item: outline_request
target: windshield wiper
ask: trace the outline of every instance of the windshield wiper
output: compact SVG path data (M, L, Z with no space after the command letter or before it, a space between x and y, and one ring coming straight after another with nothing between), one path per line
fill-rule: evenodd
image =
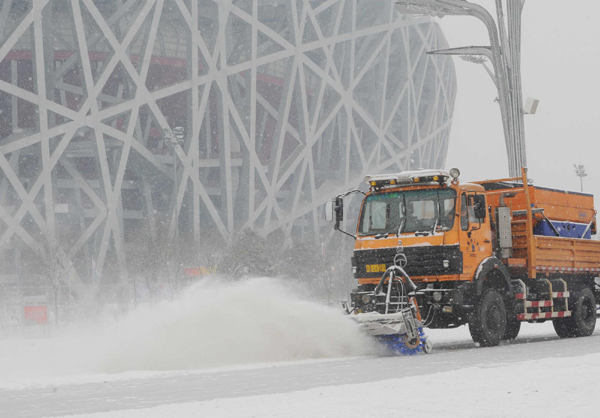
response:
M407 218L403 218L398 229L397 236L400 236L402 232L402 230L405 224L405 219Z
M442 207L439 190L437 192L437 201L438 211L438 215L435 222L433 226L432 235L435 235L435 232L438 225L440 221L442 214Z
M397 232L397 236L400 236L405 225L406 221L407 214L406 213L406 202L404 192L402 195L402 219L399 227Z

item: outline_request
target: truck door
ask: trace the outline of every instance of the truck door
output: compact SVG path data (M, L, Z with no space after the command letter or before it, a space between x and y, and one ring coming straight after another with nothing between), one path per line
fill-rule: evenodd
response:
M492 241L489 217L484 194L475 192L463 192L460 197L460 247L463 254L463 274L471 279L480 263L492 254Z

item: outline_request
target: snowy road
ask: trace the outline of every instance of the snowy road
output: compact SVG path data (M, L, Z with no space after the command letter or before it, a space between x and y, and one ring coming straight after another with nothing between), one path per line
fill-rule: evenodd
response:
M123 417L137 409L169 405L262 395L288 394L311 389L385 381L390 379L415 378L420 382L426 382L428 375L444 372L456 372L456 376L460 378L462 370L473 368L484 369L513 368L523 362L530 364L540 361L562 363L566 358L577 363L577 357L600 353L600 330L589 338L559 340L553 332L551 324L533 325L525 324L522 334L516 341L493 348L477 348L470 340L465 326L455 330L433 330L428 332L436 342L434 354L411 357L362 357L265 364L257 366L198 371L126 380L112 380L105 383L88 383L16 390L0 390L0 408L3 418L61 416L111 411L121 411ZM167 413L156 416L172 416Z

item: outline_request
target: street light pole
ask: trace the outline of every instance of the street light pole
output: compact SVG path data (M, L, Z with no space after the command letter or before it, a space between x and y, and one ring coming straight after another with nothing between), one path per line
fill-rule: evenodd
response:
M483 7L465 0L400 0L396 2L401 13L416 14L427 14L440 17L447 15L469 15L477 18L487 27L491 46L455 48L428 52L433 54L471 56L482 55L489 59L493 67L493 74L486 68L491 76L497 88L509 165L509 176L518 178L521 174L521 167L526 167L526 150L524 136L524 131L522 93L520 67L520 40L521 14L523 6L523 0L507 0L507 18L509 31L507 35L504 23L504 11L502 5L502 0L496 0L496 10L499 27L490 13Z
M585 168L583 164L574 164L574 166L576 174L580 179L580 187L582 193L583 191L583 178L587 176L587 173L585 172Z

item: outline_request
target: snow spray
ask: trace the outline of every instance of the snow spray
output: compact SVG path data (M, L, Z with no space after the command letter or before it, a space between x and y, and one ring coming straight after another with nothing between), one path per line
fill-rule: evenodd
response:
M367 354L372 350L370 342L342 312L302 299L286 288L284 279L255 278L236 282L225 282L215 279L206 279L189 288L177 300L159 303L151 307L142 307L133 312L107 335L99 365L103 372L119 372L133 370L169 370L194 369L241 364L260 363L331 357L353 356Z

